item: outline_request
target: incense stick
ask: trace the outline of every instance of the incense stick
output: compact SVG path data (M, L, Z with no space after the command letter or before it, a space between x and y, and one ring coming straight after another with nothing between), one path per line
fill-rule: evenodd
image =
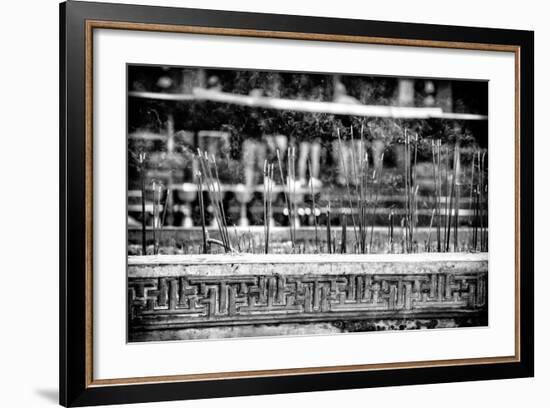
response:
M272 204L273 174L273 164L268 164L267 159L264 162L264 228L265 254L269 254L269 246L270 226L272 214Z
M344 159L343 154L343 146L341 138L339 129L337 129L337 134L339 145L339 149L340 157L343 169L347 192L350 209L351 216L352 220L356 245L358 240L356 225L355 218L353 212L353 207L352 203L350 186L349 182L349 178Z
M486 151L484 151L481 159L480 178L481 176L480 189L480 203L482 211L480 211L481 215L480 219L481 221L481 251L483 252L487 250L486 241L486 229L484 223L484 217L486 213L485 190L486 187L485 182L485 163Z
M207 239L208 239L206 227L205 216L204 205L203 194L202 179L202 175L200 171L196 172L198 187L198 192L199 204L201 224L202 236L203 246L202 244L203 249L202 253L204 254L208 253Z
M315 199L315 194L313 186L313 180L310 160L308 159L307 163L308 165L308 169L310 177L310 189L312 200L312 213L314 221L315 231L315 247L317 252L319 251L318 238L318 226L316 214Z
M169 200L171 192L171 190L167 188L163 211L162 218L160 226L159 235L159 248L162 241L163 233L166 216L168 205ZM160 248L156 251L160 250Z
M472 215L473 199L474 186L475 166L475 159L476 155L475 151L472 151L471 175L470 182L469 208L468 212L469 214L469 220L470 226L472 233L472 246L473 244L473 239L474 223L475 219Z
M378 177L376 185L376 193L374 203L372 208L371 217L371 227L370 234L369 249L369 253L372 253L373 237L374 233L375 217L378 203L378 199L380 191L380 184L382 177L383 162L384 156L384 152L382 152L380 156L378 170L378 176L376 170L374 171L373 176L373 182L376 175Z
M392 209L388 217L389 219L389 247L390 253L393 253L393 243L394 223L394 213Z
M329 200L327 208L327 226L326 224L327 241L328 253L332 255L332 244L331 223L331 205Z
M221 240L226 252L234 251L230 242L225 216L225 212L223 208L223 201L221 197L221 185L219 181L219 177L215 160L216 159L212 158L212 163L214 166L214 173L211 172L209 155L205 152L203 153L197 148L198 156L198 160L205 175L205 182L209 195ZM209 242L218 243L214 240L208 241Z
M436 211L437 210L433 209L430 221L428 236L427 243L427 252L431 252L431 239L432 227L434 218Z
M287 209L288 214L289 230L292 248L294 248L295 244L295 238L293 233L292 224L292 219L288 193L291 193L289 187L287 193L287 185L285 182L285 178L283 172L282 165L282 161L280 155L279 149L277 149L276 152L278 163L281 180L283 186L283 190L285 202L285 205ZM288 175L288 169L287 172Z
M460 160L461 156L460 151L460 145L457 140L455 151L455 175L454 179L455 191L455 202L454 230L454 252L458 252L457 251L459 245L458 240L458 225L459 219L460 199L461 193L460 189L461 181L461 171Z
M147 255L146 251L147 247L146 242L146 219L145 202L146 198L145 177L145 167L146 153L140 152L138 156L139 170L140 174L141 194L141 210L142 214L141 225L142 255Z

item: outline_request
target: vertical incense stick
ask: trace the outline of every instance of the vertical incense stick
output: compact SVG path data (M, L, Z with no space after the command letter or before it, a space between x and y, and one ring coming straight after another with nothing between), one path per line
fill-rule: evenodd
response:
M450 231L452 212L452 198L453 188L451 162L455 158L451 159L454 154L454 148L451 154L451 148L447 143L446 150L446 175L445 179L446 185L446 204L445 202L446 209L445 213L446 215L445 228L446 226L445 235L446 245L445 245L447 253L449 250L447 243L447 237L450 237ZM449 176L452 179L449 182Z
M296 226L297 220L296 197L296 190L295 167L295 147L293 146L288 148L288 167L287 171L289 179L289 200L291 215L291 227L293 234L295 240L296 238Z
M201 224L202 236L202 249L203 247L202 253L204 254L208 253L207 236L205 217L204 202L203 198L202 175L200 171L196 172L198 187L198 192L199 204Z
M327 211L327 226L326 224L327 241L328 253L332 255L332 244L331 223L331 208L330 201L328 202Z
M394 214L393 210L391 210L389 216L389 247L390 253L393 253L393 246L394 222Z
M481 161L480 174L481 179L480 186L480 193L481 217L480 216L481 224L480 232L481 234L481 251L484 252L487 250L486 233L486 228L484 220L485 215L487 214L486 207L485 188L486 190L485 177L485 163L486 151L484 151L482 157Z
M442 249L441 244L441 225L442 221L441 208L441 195L442 191L441 178L441 141L442 140L438 139L437 144L437 176L438 180L437 203L438 224L437 229L437 242L438 240L437 248L437 252L441 252Z
M407 251L406 243L407 237L407 231L405 226L406 222L405 221L405 217L403 217L402 216L400 226L401 224L401 231L402 239L401 237L402 243L402 253L406 253Z
M475 164L475 158L476 156L475 151L472 151L471 175L470 182L469 206L468 208L469 218L469 222L472 234L472 246L473 244L473 239L474 223L475 219L472 214L473 205L473 201L474 197L473 196L474 186Z
M166 216L169 201L170 197L171 191L172 190L168 189L166 191L166 197L164 203L162 218L160 226L159 235L159 247L162 242L164 227Z
M313 184L313 179L310 160L308 158L307 165L308 163L308 167L310 182L310 190L312 201L312 213L314 221L315 231L315 244L316 252L320 251L319 250L318 233L318 226L316 214L315 199L315 194Z
M349 204L354 232L355 237L355 241L357 244L358 240L355 218L353 212L353 208L351 194L349 179L348 173L347 171L343 154L343 146L341 138L339 129L337 129L337 135L339 144L339 148L340 158L342 165L342 169L344 173L344 177L346 185Z
M142 216L141 225L142 255L147 255L146 250L146 221L145 202L146 198L145 196L146 192L145 183L145 162L146 156L144 152L140 152L138 158L140 173L141 195L141 208Z
M264 221L263 225L264 233L264 239L265 247L264 251L266 255L268 252L268 226L269 222L268 217L268 203L267 205L268 197L268 172L267 168L268 168L267 160L264 160L263 173L263 215Z
M380 191L380 184L382 177L383 164L384 156L384 152L382 152L380 156L378 170L379 171L375 170L373 174L373 182L376 175L377 176L376 189L375 198L371 214L371 227L370 234L369 249L369 253L373 252L372 251L374 229L376 212L378 203L378 199Z
M157 238L156 237L156 221L157 217L156 212L157 212L156 199L156 181L152 180L152 190L153 194L152 201L153 206L152 211L152 225L153 245L153 249L152 254L155 255L156 253Z
M433 209L433 213L437 218L438 212L437 214L438 202L438 183L437 179L438 177L436 153L436 144L433 139L431 143L432 153L432 157L433 179L434 191L433 200L434 204ZM437 234L438 248L438 252L440 249L439 234ZM431 223L432 225L433 219L433 215ZM431 233L431 228L430 231Z
M270 234L271 224L271 222L273 218L273 210L272 206L273 200L273 193L274 177L273 175L274 171L274 167L273 162L270 167L269 176L269 206L268 217L269 221L268 228L268 238Z
M283 188L284 197L285 201L285 205L287 209L289 226L289 230L292 248L294 248L295 244L295 238L293 233L292 224L292 218L289 199L290 188L287 193L287 182L286 184L282 166L282 161L280 155L279 149L277 149L276 152L281 180ZM288 168L287 173L288 175Z
M431 252L431 236L433 223L436 211L437 210L433 209L430 221L429 229L428 233L427 246L427 252Z
M268 172L267 176L268 184L267 192L268 196L267 201L267 234L266 253L270 252L269 251L269 241L271 230L271 221L273 218L273 163L268 168Z
M351 159L352 163L351 167L353 180L353 183L356 187L358 183L357 174L357 165L355 153L355 143L353 130L353 126L350 126L350 134L351 150L350 148L351 154ZM359 156L360 161L361 159L361 151L358 152ZM363 127L361 127L361 131L360 135L364 134L363 133Z
M413 251L417 248L417 247L414 234L416 229L416 226L418 222L418 197L419 185L415 184L412 196L413 202L412 222L411 235L411 243Z
M461 191L460 187L461 183L461 173L460 158L461 158L459 141L458 143L457 141L455 151L455 163L454 180L455 196L454 203L455 201L454 212L454 252L457 252L459 244L458 241L458 231L459 215L460 205Z
M205 175L205 181L216 221L221 240L221 244L227 252L233 251L230 241L226 223L225 212L223 208L223 201L221 195L221 187L215 159L210 160L208 155L205 151L204 155L198 148L198 160L202 171ZM214 167L214 172L213 174L210 166L211 160ZM210 242L219 243L214 240L210 240Z
M269 247L270 227L272 215L272 204L273 172L273 164L268 164L266 159L264 163L264 227L265 254L269 254Z
M161 187L155 179L152 183L153 195L153 254L157 254L158 248L158 240L157 229L160 222L160 216L159 212L160 202Z
M198 159L201 169L203 175L204 173L204 184L206 185L209 198L211 203L212 203L213 213L215 219L219 230L222 223L218 212L219 208L216 204L217 198L213 190L213 184L210 172L207 156L202 154L201 150L197 148ZM220 230L220 236L222 236L223 241L223 234Z
M353 126L350 126L351 149L352 163L352 176L354 180L355 192L358 211L358 224L360 244L361 253L366 253L367 219L367 202L366 197L368 178L368 156L366 152L366 147L364 135L364 127L362 124L360 132L358 157L359 159L359 169L357 169L357 159L355 153L355 142L353 130Z
M411 199L410 176L410 142L408 133L406 128L404 131L405 135L405 166L404 171L405 205L405 214L404 221L402 227L405 231L404 238L404 249L407 253L410 251L411 243L410 244L411 236L411 231L410 227L411 221Z
M479 150L477 152L478 174L478 178L476 183L475 192L475 197L476 201L475 206L474 225L473 248L477 252L478 234L478 230L480 223L480 178L481 158Z
M453 206L454 201L457 201L456 192L456 186L458 171L459 146L458 141L454 148L453 153L453 168L451 184L450 200L446 210L448 214L446 228L446 243L445 248L448 253L450 246L450 242L451 226L453 215L457 216L457 214L452 214L457 212L458 207L454 204Z
M223 200L221 194L221 185L219 177L217 164L216 161L215 156L211 155L213 165L215 173L215 187L216 185L215 191L217 195L217 203L220 209L220 216L222 223L221 229L224 233L225 239L224 243L231 248L229 235L227 227L227 219L225 213L224 205Z
M412 198L411 212L411 245L415 244L414 243L414 232L416 228L417 221L417 196L418 192L417 175L417 167L418 145L418 135L419 134L415 133L414 144L414 162L411 173L411 182L413 194L411 198Z
M360 166L360 197L359 201L360 207L360 212L359 229L361 245L361 253L366 253L367 248L366 244L368 223L367 214L367 202L368 178L369 164L364 135L362 126L360 137L359 157L361 158Z
M480 148L478 151L478 164L477 183L476 181L477 189L477 195L478 195L476 204L477 206L477 218L476 244L476 249L479 244L479 251L483 253L483 226L484 222L483 199L483 172L482 168L483 164L483 153Z

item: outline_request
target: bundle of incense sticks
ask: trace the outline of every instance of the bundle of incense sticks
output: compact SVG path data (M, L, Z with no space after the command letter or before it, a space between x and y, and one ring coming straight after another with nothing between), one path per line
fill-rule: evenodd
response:
M432 139L432 155L433 173L434 191L434 195L433 202L434 200L435 219L437 223L437 232L436 236L437 242L437 251L441 253L441 216L442 218L441 209L441 195L442 191L441 186L441 173L440 169L441 165L441 140L433 141Z
M449 185L450 185L448 177L449 161L449 148L446 144L444 147L444 154L445 160L444 171L445 193L444 207L443 227L442 251L446 251L446 245L447 229L449 213L448 214L449 194L450 194L449 189Z
M196 172L197 186L201 224L202 236L202 253L205 254L209 252L208 233L206 227L205 210L204 206L203 187L202 174L200 170Z
M474 214L476 209L473 206L474 194L475 186L474 182L475 178L475 171L476 163L477 151L473 150L472 153L470 174L469 195L469 203L468 207L469 217L469 223L471 230L472 237L471 242L472 247L475 249L474 241L475 237L475 225L476 219Z
M376 213L378 203L378 199L380 191L380 185L382 178L383 163L384 157L384 152L382 152L379 159L379 163L378 168L373 171L373 186L376 190L375 197L372 207L371 216L371 225L369 247L369 253L373 252L372 251L374 228Z
M358 224L361 253L366 253L367 249L368 212L368 204L367 200L369 163L364 136L363 127L361 129L359 149L359 159L360 157L359 168L356 173L354 168L354 173L359 176L358 183L358 205L359 219ZM354 154L354 149L352 149L352 161L355 165ZM353 130L351 133L352 142L353 144Z
M295 168L296 156L296 150L294 146L288 148L287 157L288 165L287 163L288 182L289 194L288 192L289 207L290 227L292 231L293 240L292 241L293 248L295 248L296 232L297 220L297 209L296 180Z
M327 252L330 254L334 253L333 252L332 236L331 225L331 204L329 200L327 208L327 222L326 226L327 242Z
M144 152L140 152L138 156L138 165L140 177L141 199L141 213L142 211L141 227L142 255L147 255L146 232L146 209L145 211L146 193L145 170L146 155Z
M418 223L418 195L419 187L417 173L418 168L417 164L418 150L419 138L418 133L415 133L414 154L414 162L412 175L413 191L413 204L412 208L413 212L412 216L412 220L413 232L416 227Z
M162 216L160 224L159 235L159 245L157 248L157 255L159 250L160 244L163 240L163 234L166 217L166 215L170 198L171 191L170 189L166 189L166 195L164 203Z
M477 211L479 222L478 221L480 232L479 230L479 235L480 251L484 252L488 250L488 229L484 222L484 216L487 210L487 192L488 188L486 182L485 168L486 166L485 162L486 158L486 151L484 151L479 162L480 165L478 175L478 188ZM476 249L477 247L477 241L476 243Z
M436 212L436 209L434 208L431 215L429 227L428 236L426 246L426 252L431 252L431 239L433 223Z
M343 155L344 149L339 129L337 129L337 134L339 146L339 151L340 159L342 166L342 170L344 174L344 178L346 186L348 202L351 215L354 233L355 239L354 247L358 247L357 246L359 242L356 225L355 218L353 211L352 197L349 177L348 170L346 167L346 162ZM352 150L353 152L353 145Z
M366 197L370 196L370 200L372 203L372 187L369 191L369 164L367 146L363 126L361 126L359 146L359 164L358 169L355 169L355 164L354 149L352 149L352 158L354 165L353 170L355 179L358 177L358 197L359 229L361 253L366 253L368 249L367 244L368 222L368 211L369 201ZM353 127L351 130L351 136L352 142L354 145L353 131ZM374 173L375 169L373 169L373 177L372 184L374 184Z
M160 230L161 216L160 212L161 204L160 202L163 190L163 185L155 180L152 181L153 199L153 254L157 254L159 247L159 236L158 231Z
M310 187L310 191L312 202L312 216L314 221L315 231L315 252L319 252L318 228L316 209L315 202L315 193L313 183L313 176L310 159L309 161L309 158L307 162L308 166L308 169L310 177L310 181L309 183Z
M284 194L285 204L287 210L287 214L289 226L289 231L291 242L292 249L295 247L295 238L294 231L292 226L293 222L292 214L291 210L289 194L290 194L290 187L289 183L286 183L283 168L282 161L279 149L277 149L276 152L277 157L280 176ZM290 183L290 176L287 177Z
M272 202L273 180L273 164L268 164L267 160L264 161L263 176L263 185L264 221L264 234L265 250L265 254L269 254L269 245L270 227L272 216Z
M488 249L487 244L487 229L484 225L484 215L486 215L486 208L484 209L487 203L487 186L485 170L486 165L485 163L486 151L482 152L479 148L472 150L470 173L469 189L468 222L471 232L471 237L470 241L471 249L475 251L484 251Z
M203 152L199 149L197 149L197 157L201 171L204 175L204 183L207 188L209 199L212 205L215 218L221 241L211 240L209 241L223 246L226 252L230 252L234 251L231 245L230 238L229 236L221 192L221 186L216 161L214 156L209 156L207 152Z
M461 188L462 181L461 162L461 154L460 145L458 141L457 141L455 149L455 158L454 181L455 188L454 201L454 233L453 248L454 252L457 252L459 248L458 235L459 213L460 208Z
M458 244L458 236L457 232L458 220L458 198L457 185L459 177L460 159L460 150L458 142L456 143L453 153L453 170L450 188L451 188L448 205L446 207L447 220L446 229L446 237L445 250L447 253L450 249L450 239L453 215L455 220L454 227L455 232L454 235L454 250L456 251Z
M393 245L394 225L394 220L395 216L393 210L391 210L389 216L388 215L389 220L388 241L389 252L393 254Z
M404 172L405 204L405 210L404 225L405 231L404 240L405 252L409 253L413 251L414 239L414 233L416 218L416 198L418 190L416 183L416 162L418 142L418 136L415 137L414 150L414 171L413 168L411 146L411 138L407 129L405 129L405 165Z
M372 177L369 177L369 163L367 145L365 138L364 127L361 127L360 137L357 155L359 159L357 161L355 141L353 134L353 127L350 127L351 155L351 169L346 167L346 161L343 154L345 150L339 128L336 130L339 147L339 153L346 189L348 203L354 229L355 241L354 247L361 253L366 253L372 251L374 233L374 226L381 180L382 174L384 153L382 152L379 160L380 166L376 169L373 168ZM349 170L351 170L355 190L352 194ZM370 238L367 246L367 240L370 220ZM372 189L369 189L369 179L372 178L371 185ZM358 215L357 222L354 214L356 211ZM369 201L368 197L370 197L370 215L369 212ZM352 205L355 200L356 206Z

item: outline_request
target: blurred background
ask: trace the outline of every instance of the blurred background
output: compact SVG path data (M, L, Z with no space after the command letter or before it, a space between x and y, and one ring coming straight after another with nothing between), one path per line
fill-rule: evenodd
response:
M272 252L277 253L344 253L448 251L485 251L487 247L487 136L488 82L244 70L128 65L128 253L133 255L160 253Z

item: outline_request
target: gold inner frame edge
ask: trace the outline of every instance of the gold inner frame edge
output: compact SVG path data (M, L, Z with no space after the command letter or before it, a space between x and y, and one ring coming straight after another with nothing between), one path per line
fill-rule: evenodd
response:
M86 220L85 231L85 281L86 291L85 308L86 312L85 323L86 330L85 359L85 387L90 387L190 381L201 381L246 378L364 371L419 368L479 364L511 363L521 361L520 348L520 191L520 46L512 45L476 43L377 37L278 31L157 24L99 20L86 20L85 35L85 106L85 214ZM506 52L514 52L515 61L515 245L515 352L513 356L489 357L403 362L312 367L208 373L103 379L93 379L93 33L93 29L115 29L136 31L161 32L246 37L304 40L437 48Z

